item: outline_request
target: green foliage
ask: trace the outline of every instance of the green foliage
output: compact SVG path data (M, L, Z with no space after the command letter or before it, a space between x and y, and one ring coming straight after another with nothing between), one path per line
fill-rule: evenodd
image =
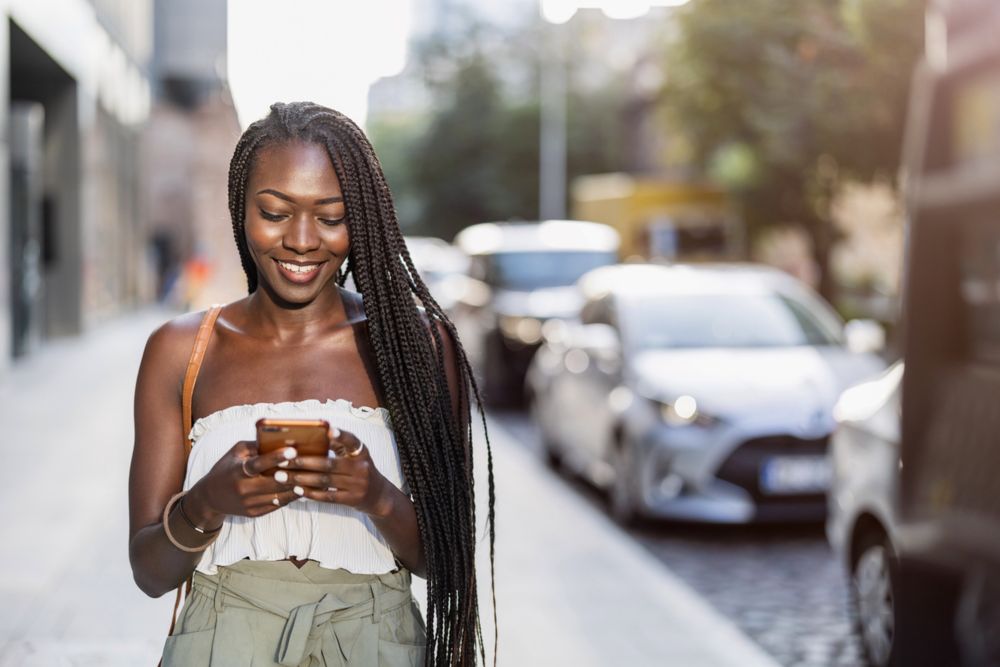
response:
M413 182L424 200L420 219L425 232L449 238L469 220L486 220L495 218L501 211L501 193L496 186L499 179L499 166L495 159L500 137L498 130L502 121L502 107L497 83L488 65L481 57L475 56L460 66L438 112L434 114L424 135L415 143L408 160Z
M537 220L539 203L539 152L540 112L538 94L539 26L532 24L492 43L481 26L472 23L458 37L433 37L418 48L417 68L434 99L434 106L424 120L395 125L375 116L370 122L370 132L396 200L402 226L407 234L425 234L450 239L465 226L489 220ZM622 100L605 89L585 93L570 86L568 101L567 172L570 180L576 175L621 169L624 160Z
M898 171L910 75L922 46L924 3L920 0L697 0L677 12L678 38L667 59L668 80L662 100L672 127L686 136L696 164L738 186L751 229L775 223L802 224L813 239L816 259L823 274L821 289L829 295L832 287L825 268L836 237L828 208L839 183L846 177L865 181L880 176L893 176Z
M424 133L426 122L422 116L409 114L392 115L382 115L371 119L367 128L367 133L375 149L392 192L397 214L401 228L405 234L416 234L422 205L422 199L414 183L410 169L410 156L417 138Z

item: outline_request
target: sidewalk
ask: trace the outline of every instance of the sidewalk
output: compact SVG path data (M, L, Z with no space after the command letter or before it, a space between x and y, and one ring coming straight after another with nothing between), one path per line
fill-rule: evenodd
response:
M0 489L0 525L4 525L0 561L0 667L155 666L169 622L173 596L150 600L134 586L127 558L127 477L132 444L131 400L135 374L147 334L169 314L152 310L114 323L78 339L55 343L0 379L0 398L8 435L0 441L0 455L8 472ZM769 667L777 664L600 513L552 479L549 472L498 427L492 425L497 483L497 602L501 634L498 663L504 666L541 665L668 665L680 667ZM484 633L492 645L492 619L489 604L487 542L480 542ZM486 482L480 474L477 489L484 497Z

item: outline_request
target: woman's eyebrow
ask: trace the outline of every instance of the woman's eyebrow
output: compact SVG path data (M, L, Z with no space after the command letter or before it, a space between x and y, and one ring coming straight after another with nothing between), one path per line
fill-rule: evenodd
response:
M276 197L294 204L294 199L291 197L279 191L268 188L260 190L256 193L257 195L264 194L270 194ZM332 196L315 200L313 205L320 205L334 203L343 202L343 196Z

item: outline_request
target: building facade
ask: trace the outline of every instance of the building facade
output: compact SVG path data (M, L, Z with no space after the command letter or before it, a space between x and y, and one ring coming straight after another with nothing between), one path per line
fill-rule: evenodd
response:
M145 216L138 196L140 132L149 114L151 95L149 67L153 41L153 6L151 0L0 0L0 89L6 92L0 105L0 166L10 177L0 180L0 253L7 260L0 274L0 371L54 337L78 334L94 323L148 300L152 292Z
M226 78L227 38L227 0L154 0L154 47L153 52L154 94L151 112L143 134L143 173L142 198L148 214L151 246L155 265L157 298L182 309L194 309L218 302L229 302L246 293L246 283L233 239L228 210L227 191L229 161L241 130Z

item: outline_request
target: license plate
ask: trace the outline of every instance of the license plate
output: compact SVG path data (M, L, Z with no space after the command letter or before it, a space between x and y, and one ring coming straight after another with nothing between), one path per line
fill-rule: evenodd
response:
M765 460L760 471L760 488L764 493L777 494L816 493L825 491L830 487L831 469L827 456L795 456L793 457L776 457Z

